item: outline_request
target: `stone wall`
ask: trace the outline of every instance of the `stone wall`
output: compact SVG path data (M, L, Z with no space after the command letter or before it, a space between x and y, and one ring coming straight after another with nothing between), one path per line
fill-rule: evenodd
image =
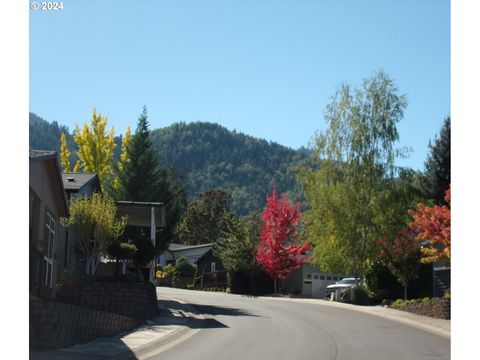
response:
M63 302L95 310L105 311L119 314L143 320L151 319L158 314L158 310L155 285L145 282L134 282L99 279L79 281L69 288L63 288L58 292L57 299Z
M436 318L445 319L450 319L450 300L446 299L434 298L430 301L425 303L419 302L407 305L399 309L405 311L406 311L420 315L428 316Z
M71 346L81 343L90 341L97 338L113 336L121 332L133 329L143 324L144 321L130 317L108 312L89 309L73 305L50 300L34 299L30 301L30 327L29 331L30 339L30 350L36 350L57 349Z

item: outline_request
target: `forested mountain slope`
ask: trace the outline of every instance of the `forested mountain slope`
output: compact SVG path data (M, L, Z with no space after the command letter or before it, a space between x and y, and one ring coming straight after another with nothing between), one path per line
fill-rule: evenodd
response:
M231 194L232 199L230 208L239 215L243 215L251 211L263 208L266 195L275 184L280 192L288 192L293 200L299 200L300 196L291 167L308 161L309 151L305 149L296 150L271 142L226 129L218 124L199 122L186 124L182 122L166 127L152 130L151 134L155 150L157 151L160 165L172 166L185 181L189 199L193 198L197 193L208 189L223 188ZM51 123L30 112L30 149L60 150L60 135L63 130L66 134L70 150L74 156L75 145L71 134L66 127L55 122ZM117 146L116 153L117 157L121 146ZM115 141L120 145L120 138Z

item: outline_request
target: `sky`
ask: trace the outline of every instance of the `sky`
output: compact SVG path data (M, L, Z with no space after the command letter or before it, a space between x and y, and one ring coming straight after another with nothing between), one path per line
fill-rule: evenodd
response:
M404 118L398 125L401 146L411 147L413 151L408 159L398 160L397 165L422 170L429 151L428 144L439 132L445 117L450 116L450 2L445 0L349 0L325 1L317 0L202 0L143 0L65 0L63 10L52 11L30 10L29 49L30 72L29 109L44 119L68 126L70 130L89 121L94 107L105 116L119 135L129 125L134 128L143 106L147 105L151 129L167 126L175 122L205 121L218 123L228 128L295 148L309 145L316 130L325 130L324 111L337 87L343 83L358 86L380 68L393 78L402 94L407 95L408 105Z

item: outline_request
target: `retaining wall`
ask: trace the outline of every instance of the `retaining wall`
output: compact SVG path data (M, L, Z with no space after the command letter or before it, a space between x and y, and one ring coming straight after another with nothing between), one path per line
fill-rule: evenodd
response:
M105 311L145 320L155 317L158 313L156 290L153 284L145 282L134 282L110 280L93 279L79 281L69 288L64 288L58 291L57 299L63 302L95 310Z
M451 312L450 304L450 300L446 299L435 298L430 301L426 303L420 302L412 304L409 304L398 310L406 311L420 315L428 316L436 318L445 319L450 319L450 310Z
M145 321L122 315L103 311L94 310L50 300L35 299L30 301L30 327L29 331L30 339L30 350L36 350L57 349L72 346L80 343L87 342L102 337L111 337L121 332L133 329L143 324Z

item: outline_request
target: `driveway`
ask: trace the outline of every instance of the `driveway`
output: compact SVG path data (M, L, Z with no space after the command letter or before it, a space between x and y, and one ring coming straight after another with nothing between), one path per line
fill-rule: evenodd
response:
M177 360L222 359L235 360L295 359L348 360L362 359L375 360L403 359L407 360L424 359L450 359L450 341L449 337L382 317L328 304L304 302L280 301L276 299L249 297L219 293L213 293L166 288L158 288L159 297L165 297L176 301L189 303L203 315L201 326L195 325L190 336L148 359Z

